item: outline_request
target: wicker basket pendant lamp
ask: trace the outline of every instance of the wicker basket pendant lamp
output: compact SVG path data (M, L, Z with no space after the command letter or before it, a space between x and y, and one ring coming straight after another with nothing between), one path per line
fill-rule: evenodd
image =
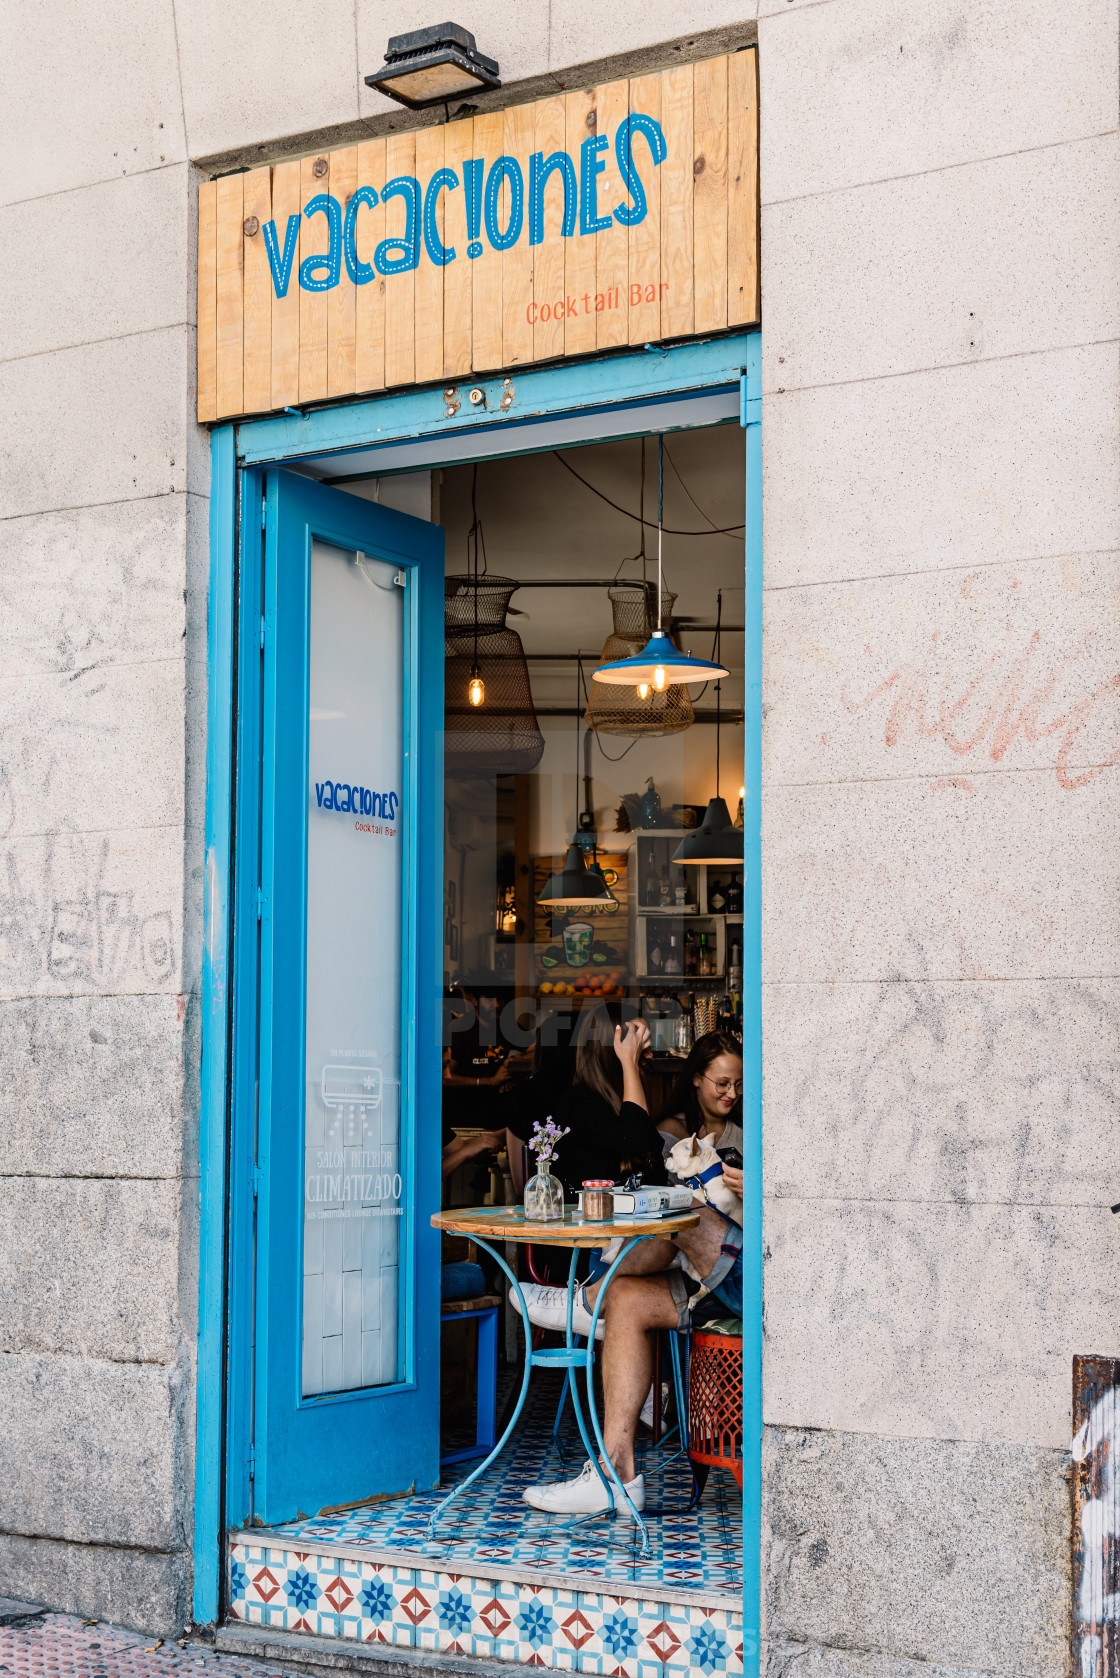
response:
M586 726L602 734L653 737L670 735L688 729L694 721L694 709L686 687L675 683L659 691L649 684L643 698L637 685L612 685L593 682L585 716ZM613 614L613 630L603 646L600 664L630 659L641 653L657 624L657 596L652 585L635 581L614 586L608 592ZM661 627L667 634L676 594L663 590L661 601Z
M524 773L536 767L543 753L544 742L535 712L526 659L519 634L507 626L506 615L511 597L519 585L516 580L478 572L445 578L445 758L449 770L479 774Z

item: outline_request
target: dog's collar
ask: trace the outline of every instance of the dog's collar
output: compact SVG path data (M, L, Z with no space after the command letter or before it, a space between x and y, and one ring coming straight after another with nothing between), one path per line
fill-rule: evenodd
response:
M713 1180L714 1178L723 1174L723 1162L719 1160L704 1171L689 1179L688 1186L698 1188Z

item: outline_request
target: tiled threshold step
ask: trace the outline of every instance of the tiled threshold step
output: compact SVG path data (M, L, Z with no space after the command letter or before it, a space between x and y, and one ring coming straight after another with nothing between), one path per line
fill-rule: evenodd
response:
M560 1384L544 1379L533 1389L515 1435L497 1461L462 1494L429 1540L428 1519L445 1492L431 1491L334 1515L302 1519L274 1528L237 1532L229 1549L231 1618L244 1626L342 1646L502 1663L509 1674L510 1663L636 1678L675 1678L679 1673L736 1674L742 1671L742 1509L737 1487L729 1474L712 1473L699 1506L690 1513L648 1517L652 1553L643 1557L623 1520L577 1523L529 1510L521 1498L525 1487L575 1471L583 1459L573 1424L564 1429L567 1469L558 1462L552 1432ZM688 1506L692 1472L670 1445L654 1449L647 1433L640 1449L649 1502L673 1510Z
M307 1650L337 1650L344 1670L358 1670L362 1653L400 1656L400 1671L449 1671L456 1656L476 1671L511 1670L511 1664L639 1678L674 1678L683 1673L734 1674L742 1673L742 1598L720 1591L597 1579L587 1575L497 1565L464 1567L463 1561L318 1543L313 1548L280 1529L238 1533L231 1547L231 1611L235 1622L220 1635L228 1639L252 1637L266 1659L308 1662ZM386 1671L379 1660L368 1670Z

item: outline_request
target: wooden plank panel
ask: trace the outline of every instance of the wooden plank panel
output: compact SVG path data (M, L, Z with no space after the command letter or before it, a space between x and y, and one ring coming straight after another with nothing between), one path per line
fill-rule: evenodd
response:
M505 112L503 152L518 161L522 172L521 231L516 243L503 253L502 270L503 336L502 365L509 368L532 361L534 335L531 314L533 295L533 265L535 250L529 243L528 208L527 200L529 161L535 139L535 120L532 105L521 105ZM506 229L510 212L510 195L507 182L504 205L499 225L502 230Z
M443 375L443 267L432 262L425 248L421 231L421 250L415 288L415 333L416 355L415 378L418 383L441 380ZM442 127L418 130L415 135L415 172L423 190L434 175L443 166L444 138ZM440 192L437 202L436 231L442 243L446 219L446 192Z
M409 384L415 381L415 270L411 270L386 276L385 307L386 311L385 376L387 386ZM386 181L415 175L415 133L389 135L386 141ZM385 209L385 238L404 238L407 220L407 203L402 197L392 197Z
M694 233L694 312L693 329L696 333L723 329L727 322L727 59L723 57L694 64L694 178L693 201Z
M627 344L628 336L628 235L626 226L614 218L614 210L621 203L628 203L617 162L615 143L617 132L628 116L629 85L625 80L604 85L600 92L598 107L598 131L608 138L609 148L601 154L605 164L604 172L598 176L597 204L599 217L611 217L611 227L595 233L595 310L596 346L600 348Z
M444 165L455 171L459 185L444 195L444 242L455 251L455 259L443 269L443 378L452 381L469 376L472 363L473 262L467 256L468 237L464 183L464 162L474 156L473 123L468 119L444 127Z
M217 183L217 414L219 418L244 411L243 404L243 175L221 177Z
M728 325L750 324L760 320L758 154L759 123L758 82L758 52L753 48L728 57Z
M484 218L479 235L483 245L483 253L471 261L473 333L472 368L480 371L501 367L503 350L502 331L502 253L493 249L486 237ZM484 160L483 183L492 165L502 153L504 134L504 113L496 112L474 117L474 155Z
M328 389L328 293L324 291L307 291L299 283L299 272L293 271L291 284L299 289L299 401L304 402L325 399ZM329 220L325 214L317 213L308 218L305 207L313 198L330 192L329 159L322 155L302 159L300 165L300 206L303 216L300 226L298 261L301 266L310 256L325 256L329 249Z
M538 361L562 356L564 352L564 280L565 242L562 238L565 198L563 181L557 172L549 178L543 194L543 242L534 248L533 285L536 316L534 327L533 358ZM535 150L541 151L545 160L556 153L566 151L566 116L563 96L538 101L533 108L535 115ZM578 230L578 186L576 212Z
M595 289L595 239L593 235L582 235L578 220L575 235L565 242L565 355L586 354L595 349L594 293ZM575 91L565 96L566 148L573 161L582 201L581 150L583 141L597 132L599 89Z
M630 290L628 337L629 343L647 343L660 337L660 316L661 166L654 166L651 150L644 135L633 141L633 161L645 188L647 212L643 220L628 229L628 271ZM661 116L661 74L652 74L631 80L629 90L630 113L643 113L659 123Z
M693 332L693 163L693 65L684 65L662 73L662 124L668 153L661 167L661 335L665 337L685 336Z
M267 411L271 405L271 276L263 230L271 215L271 170L265 166L243 176L243 205L244 339L243 352L244 378L243 401L246 412Z
M385 279L376 273L372 279L357 288L355 307L355 390L359 392L382 389L385 382ZM355 228L356 252L359 262L372 266L376 247L384 236L385 212L380 200L380 191L386 180L384 137L362 142L357 149L357 178L359 186L372 186L378 195L376 206L364 205L358 212Z
M204 182L199 186L197 340L197 416L200 424L217 419L217 385L216 364L217 342L216 309L217 241L217 182Z
M199 195L198 412L203 421L422 382L462 383L471 374L751 324L759 319L758 216L758 59L752 50L425 129L204 184ZM343 213L360 186L375 189L380 202L357 210L357 258L372 269L377 246L405 234L406 201L380 199L388 179L417 178L423 190L444 165L455 172L458 184L439 193L436 234L456 255L446 266L431 263L423 241L423 203L417 204L418 267L357 284L346 270L339 232L338 283L321 292L302 289L298 273L309 257L335 258L328 215L305 216L308 200L328 193ZM524 188L520 237L507 251L496 250L486 231L485 188L494 163L503 155L517 160ZM623 182L615 141L628 113L648 115L661 125L667 154L659 166L644 133L633 138L633 163L645 196L645 214L634 228L614 219L618 205L633 202ZM577 185L574 232L563 238L564 181L554 173L543 193L542 242L531 244L531 157L565 153ZM580 208L583 145L600 136L594 212L608 224L585 234ZM263 229L272 222L278 258L291 216L300 217L285 297L278 298ZM465 163L477 161L479 226L469 223ZM511 188L505 178L495 208L498 235L510 220Z
M300 298L298 280L298 238L286 294L283 298L278 297L270 272L272 328L271 349L271 404L274 410L297 404L299 397ZM289 217L300 212L300 162L292 161L277 165L272 171L272 218L275 224L276 247L279 254L283 254Z
M356 286L350 277L344 257L340 261L339 284L327 294L328 322L328 396L353 394L356 388ZM329 157L331 194L339 203L343 216L357 186L357 147L332 152Z

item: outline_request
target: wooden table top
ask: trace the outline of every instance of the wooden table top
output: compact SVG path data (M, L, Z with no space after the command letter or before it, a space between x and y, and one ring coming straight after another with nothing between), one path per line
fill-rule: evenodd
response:
M617 1237L631 1238L638 1235L667 1237L696 1226L700 1220L697 1209L662 1218L620 1216L606 1221L587 1222L578 1211L566 1209L563 1220L540 1222L527 1220L522 1206L448 1209L432 1215L431 1224L439 1230L500 1241L514 1241L567 1248L594 1248L604 1246Z

